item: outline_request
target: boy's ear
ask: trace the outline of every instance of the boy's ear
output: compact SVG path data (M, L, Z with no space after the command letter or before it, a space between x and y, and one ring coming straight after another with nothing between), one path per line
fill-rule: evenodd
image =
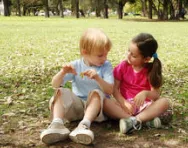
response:
M147 63L151 60L151 56L150 58L149 56L145 58L145 63Z
M83 55L87 54L87 52L84 48L82 51L81 49L81 54Z

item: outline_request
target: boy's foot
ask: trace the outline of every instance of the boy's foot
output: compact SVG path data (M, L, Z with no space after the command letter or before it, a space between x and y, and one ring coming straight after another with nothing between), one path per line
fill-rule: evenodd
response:
M153 128L160 128L162 126L160 118L157 117L155 118L154 119L147 122L146 121L146 126Z
M48 145L54 143L61 141L62 141L68 138L70 132L69 129L68 129L61 123L57 122L53 122L49 125L48 129L44 130L41 134L40 137L43 143L48 144Z
M140 130L142 126L142 125L141 121L136 120L136 118L134 117L129 117L131 118L122 119L121 118L119 123L120 133L124 134L128 134L134 131L135 130Z
M83 144L88 145L92 143L94 139L94 135L92 131L85 125L83 124L79 124L77 128L72 131L69 135L70 139L75 142L78 143L79 143Z

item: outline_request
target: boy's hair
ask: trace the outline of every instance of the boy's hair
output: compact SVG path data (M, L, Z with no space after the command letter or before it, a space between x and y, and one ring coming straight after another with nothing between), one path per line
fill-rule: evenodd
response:
M80 39L80 51L85 50L87 51L87 54L95 53L99 53L105 51L110 51L112 44L109 38L105 34L102 30L95 28L90 28L86 30L83 34Z
M158 44L154 37L150 34L146 33L141 33L132 39L132 42L136 44L141 54L144 58L148 57L152 57L156 52L158 47ZM162 84L162 65L160 60L156 57L155 57L152 63L148 63L147 62L146 67L148 67L149 72L148 74L149 80L151 84L154 88L159 88Z

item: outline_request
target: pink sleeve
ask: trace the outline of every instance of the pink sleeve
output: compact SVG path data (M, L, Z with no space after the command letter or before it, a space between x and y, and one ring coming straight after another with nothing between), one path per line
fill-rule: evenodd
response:
M113 71L114 77L114 78L118 80L122 80L122 78L123 70L125 66L125 61L122 62L116 66L115 67Z

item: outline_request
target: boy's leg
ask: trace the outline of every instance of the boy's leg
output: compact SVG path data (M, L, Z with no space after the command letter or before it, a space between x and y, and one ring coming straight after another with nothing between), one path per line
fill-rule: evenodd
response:
M69 89L59 88L55 94L54 97L51 98L50 103L50 109L52 114L52 118L53 118L52 122L48 128L42 132L40 136L42 141L47 144L50 144L67 139L70 132L64 125L64 119L66 119L70 121L81 119L83 117L84 107L84 106L81 100L74 95ZM79 113L79 115L75 114L78 113Z
M92 131L89 129L90 127L91 122L95 120L98 118L99 122L101 120L102 122L102 118L104 119L101 112L102 112L103 101L104 99L104 95L101 91L97 90L93 90L88 97L88 100L86 104L86 108L84 117L82 121L81 121L76 129L70 133L69 137L75 142L85 144L87 145L92 143L94 139L94 135ZM100 116L100 118L99 119L98 117Z

